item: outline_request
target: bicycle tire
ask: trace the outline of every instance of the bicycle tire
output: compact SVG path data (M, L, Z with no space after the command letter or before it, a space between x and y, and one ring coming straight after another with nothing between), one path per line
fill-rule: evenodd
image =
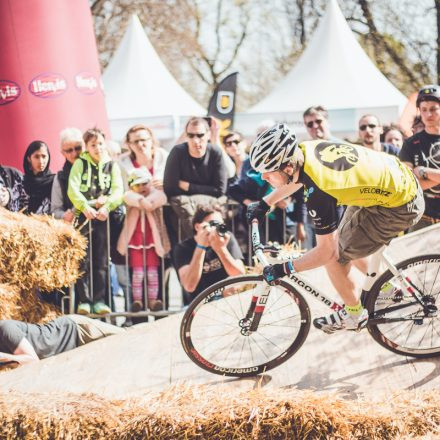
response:
M386 349L398 354L418 358L440 356L440 312L430 318L424 315L423 308L412 296L404 295L400 289L393 284L394 275L388 270L381 275L365 298L365 305L368 309L371 320L368 324L368 329L373 339ZM440 309L440 254L431 254L413 257L400 263L395 267L403 270L427 298L431 298L435 305ZM381 323L374 323L374 319L383 317L385 322ZM396 309L401 304L402 308Z
M272 287L257 331L246 336L241 333L240 320L245 317L254 288L268 286L260 275L244 275L223 280L205 290L197 296L186 311L182 319L180 330L181 343L188 357L200 367L212 373L224 376L241 377L254 376L274 368L289 359L303 344L310 329L311 317L308 305L300 293L288 282L281 280L280 285ZM268 355L269 349L275 353Z

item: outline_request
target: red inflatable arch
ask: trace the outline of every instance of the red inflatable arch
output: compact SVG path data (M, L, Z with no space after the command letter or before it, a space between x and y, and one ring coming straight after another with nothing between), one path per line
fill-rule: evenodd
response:
M34 0L30 1L0 0L1 25L0 30L0 164L22 168L23 155L29 143L34 140L44 140L49 146L52 158L51 165L52 172L60 169L64 161L59 150L59 132L66 127L77 127L82 130L97 125L108 134L108 123L100 77L100 70L91 14L87 0Z

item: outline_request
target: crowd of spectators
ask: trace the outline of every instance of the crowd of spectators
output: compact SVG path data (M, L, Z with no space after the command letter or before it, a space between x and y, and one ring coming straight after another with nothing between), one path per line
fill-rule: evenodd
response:
M110 292L122 292L127 298L127 305L132 312L144 310L158 311L165 307L161 267L174 265L182 287L184 305L207 286L226 277L244 273L248 246L248 227L245 219L246 205L262 198L274 189L251 167L248 156L250 139L245 139L238 131L231 131L221 139L217 122L214 118L192 117L187 122L183 133L169 152L162 147L150 128L139 123L127 131L122 150L117 143L107 140L98 127L81 132L78 128L66 128L60 132L60 150L65 159L64 167L55 174L50 170L50 148L44 141L35 140L28 146L23 159L24 174L13 168L0 165L0 205L10 210L38 214L49 214L78 228L88 241L87 255L81 266L82 276L74 287L77 299L76 310L79 314L108 314L114 306ZM426 86L416 103L420 114L413 122L413 136L407 138L397 125L382 126L376 114L365 114L358 121L358 143L368 148L399 156L414 172L421 182L425 193L426 213L416 229L440 222L439 157L440 133L440 94L438 86ZM307 211L303 192L299 191L274 206L261 230L262 240L284 242L292 238L302 248L309 249L315 245L313 222ZM303 115L304 126L310 138L316 142L343 143L348 141L332 136L328 113L322 105L307 108ZM264 121L254 135L274 125L276 121ZM341 217L345 207L339 207Z

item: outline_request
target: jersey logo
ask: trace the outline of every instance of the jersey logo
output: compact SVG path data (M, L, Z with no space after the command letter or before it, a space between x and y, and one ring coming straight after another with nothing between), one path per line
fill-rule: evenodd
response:
M315 210L310 210L308 211L310 216L313 218L315 218L317 214Z
M440 167L440 141L437 141L431 145L429 152L429 157L424 157L426 164L426 166L435 168L439 169ZM440 192L440 185L436 185L436 186L430 188L430 192L435 193L437 196Z
M322 142L315 147L315 155L319 162L332 170L343 171L350 169L358 162L358 153L355 147L349 145L332 143L326 142Z
M308 188L304 187L304 202L307 202L310 196L314 191L314 187L312 187Z
M440 141L433 143L430 148L430 157L427 159L429 160L434 164L437 169L439 164L440 166Z

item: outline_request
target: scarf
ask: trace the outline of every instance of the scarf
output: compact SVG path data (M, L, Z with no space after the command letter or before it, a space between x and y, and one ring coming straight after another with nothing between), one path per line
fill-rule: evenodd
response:
M28 213L37 213L39 209L44 205L46 206L44 213L48 213L48 209L47 198L50 202L52 185L55 175L49 170L50 160L50 153L46 144L40 141L33 141L28 147L25 153L23 162L24 174L24 189L29 196ZM35 175L32 170L30 165L28 159L35 151L39 150L42 146L46 146L49 157L48 163L45 170Z

